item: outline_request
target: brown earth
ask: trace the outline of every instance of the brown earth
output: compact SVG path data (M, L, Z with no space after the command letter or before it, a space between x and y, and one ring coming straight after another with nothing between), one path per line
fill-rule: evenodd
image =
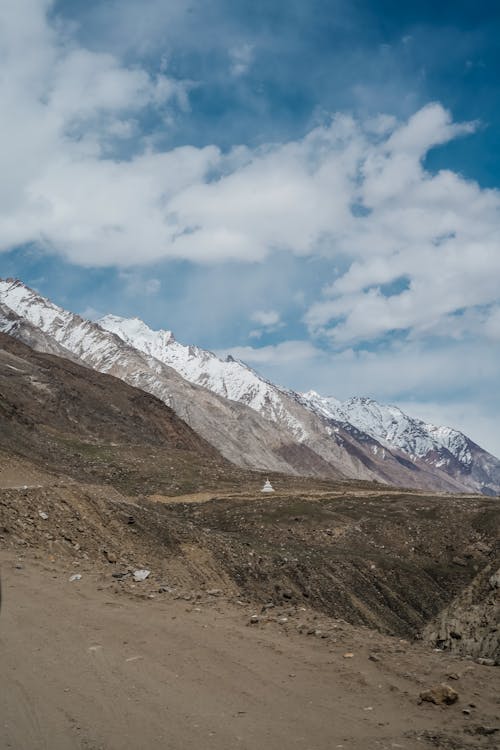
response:
M129 750L211 748L341 748L356 750L439 747L451 750L498 747L500 732L497 668L477 664L472 657L498 658L499 625L492 617L464 631L462 655L451 653L451 642L431 636L442 648L435 652L421 634L449 632L448 607L458 628L457 601L463 610L479 604L483 582L494 597L490 571L498 569L498 501L489 497L404 491L367 482L322 481L271 474L276 494L261 496L262 474L237 470L156 399L112 378L11 343L0 355L0 559L2 563L3 603L0 618L0 747L16 750ZM418 702L421 691L451 679L460 701L446 708ZM134 570L149 569L146 581L134 582Z
M87 485L33 473L40 486L26 486L28 463L20 461L4 474L10 486L0 491L0 535L3 587L0 639L2 678L0 693L0 747L16 750L125 750L165 748L280 748L286 746L319 750L341 747L354 750L435 747L456 750L498 747L499 729L498 670L410 639L495 555L495 501L481 497L439 497L364 488L348 494L345 487L281 490L264 499L257 483L238 494L150 498L125 496L109 485ZM459 702L445 708L419 702L420 691L450 680L459 693ZM146 581L134 583L131 573L138 568L152 571ZM459 548L464 558L453 561ZM76 572L82 580L68 580Z
M389 633L413 638L487 566L498 567L498 508L496 500L480 496L435 496L386 490L348 492L342 487L312 491L283 489L270 497L261 495L256 481L252 491L227 492L221 497L204 494L199 502L191 496L163 501L159 495L128 497L105 485L81 485L60 480L52 485L4 489L0 494L0 542L7 546L46 549L50 554L79 561L103 561L111 553L121 571L144 566L155 569L154 581L169 580L174 585L200 586L210 574L231 582L231 587L256 601L280 603L285 598L292 606L306 605L324 613ZM488 629L498 644L496 622Z
M38 353L5 334L0 334L0 449L8 459L27 459L41 471L85 481L109 483L127 492L150 491L161 488L170 492L188 491L203 486L235 479L238 471L161 401L109 375L104 375L72 362L55 356Z
M347 750L444 748L456 750L498 747L499 727L496 670L362 628L306 612L299 613L309 630L300 632L292 622L278 623L285 607L254 625L248 623L255 609L230 597L201 593L190 602L171 592L148 598L139 593L140 584L126 597L115 594L103 572L49 560L39 553L20 556L12 551L1 555L5 596L0 621L1 680L0 701L0 747L13 750L152 750L158 748L232 750L236 748L276 750L286 747L316 750L343 748ZM420 692L439 682L452 683L460 698L454 706L441 707L419 701ZM69 576L76 568L82 571L82 580L69 582Z
M130 495L158 493L169 496L208 490L235 490L251 481L263 482L262 473L237 468L195 432L161 400L116 378L54 355L37 352L13 338L0 332L0 467L13 461L26 461L25 470L75 479L80 482L103 483ZM308 487L309 480L302 477L283 479L289 486ZM330 484L316 478L313 486L326 487ZM371 486L371 482L359 482L356 486Z

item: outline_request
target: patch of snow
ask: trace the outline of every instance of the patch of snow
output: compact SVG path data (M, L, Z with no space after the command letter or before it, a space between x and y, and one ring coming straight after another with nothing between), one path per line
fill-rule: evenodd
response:
M364 397L354 397L342 402L333 397L323 397L313 391L302 394L305 401L313 411L326 417L345 423L349 423L362 432L366 433L386 447L399 449L409 455L412 460L423 459L437 468L449 465L451 458L455 459L464 467L469 467L473 459L468 438L460 432L447 427L439 427L408 416L396 406L381 404L370 398ZM374 445L373 452L377 455L378 449Z
M307 432L301 422L287 409L282 396L282 390L262 377L242 362L231 357L223 360L211 352L195 346L184 345L177 341L170 330L153 330L138 318L128 319L112 315L107 315L97 321L98 325L105 330L115 334L128 344L170 366L187 380L232 401L243 403L258 412L267 419L285 425L300 443L308 438Z

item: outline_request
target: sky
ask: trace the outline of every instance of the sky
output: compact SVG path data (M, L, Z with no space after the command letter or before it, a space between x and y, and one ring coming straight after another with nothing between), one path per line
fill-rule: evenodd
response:
M276 383L342 398L363 394L398 405L414 416L463 430L475 441L500 457L500 46L500 5L492 0L407 0L204 0L2 0L0 10L0 277L17 277L57 303L94 320L105 313L140 317L153 327L173 330L178 340L239 357Z

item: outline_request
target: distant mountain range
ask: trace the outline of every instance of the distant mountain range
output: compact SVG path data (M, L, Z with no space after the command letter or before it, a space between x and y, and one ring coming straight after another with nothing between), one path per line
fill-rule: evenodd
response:
M302 394L274 385L243 363L230 357L224 360L205 350L177 342L169 330L154 331L138 318L128 319L108 315L94 323L59 307L16 280L0 280L0 330L41 351L68 358L99 371L111 374L158 397L168 405L202 437L238 466L305 475L373 480L392 484L456 492L480 492L492 495L500 494L500 461L460 432L447 427L434 426L408 416L396 407L380 404L371 399L355 397L344 402L312 392Z

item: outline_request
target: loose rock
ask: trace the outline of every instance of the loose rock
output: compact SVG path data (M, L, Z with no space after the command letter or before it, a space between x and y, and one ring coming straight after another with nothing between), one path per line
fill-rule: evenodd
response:
M444 683L442 683L420 693L420 702L430 702L436 705L452 705L457 701L459 696L458 692L448 685Z
M136 582L141 582L148 578L150 574L150 571L146 569L140 569L133 572L133 580Z
M477 658L477 663L484 666L495 666L495 661L494 659L486 658Z

